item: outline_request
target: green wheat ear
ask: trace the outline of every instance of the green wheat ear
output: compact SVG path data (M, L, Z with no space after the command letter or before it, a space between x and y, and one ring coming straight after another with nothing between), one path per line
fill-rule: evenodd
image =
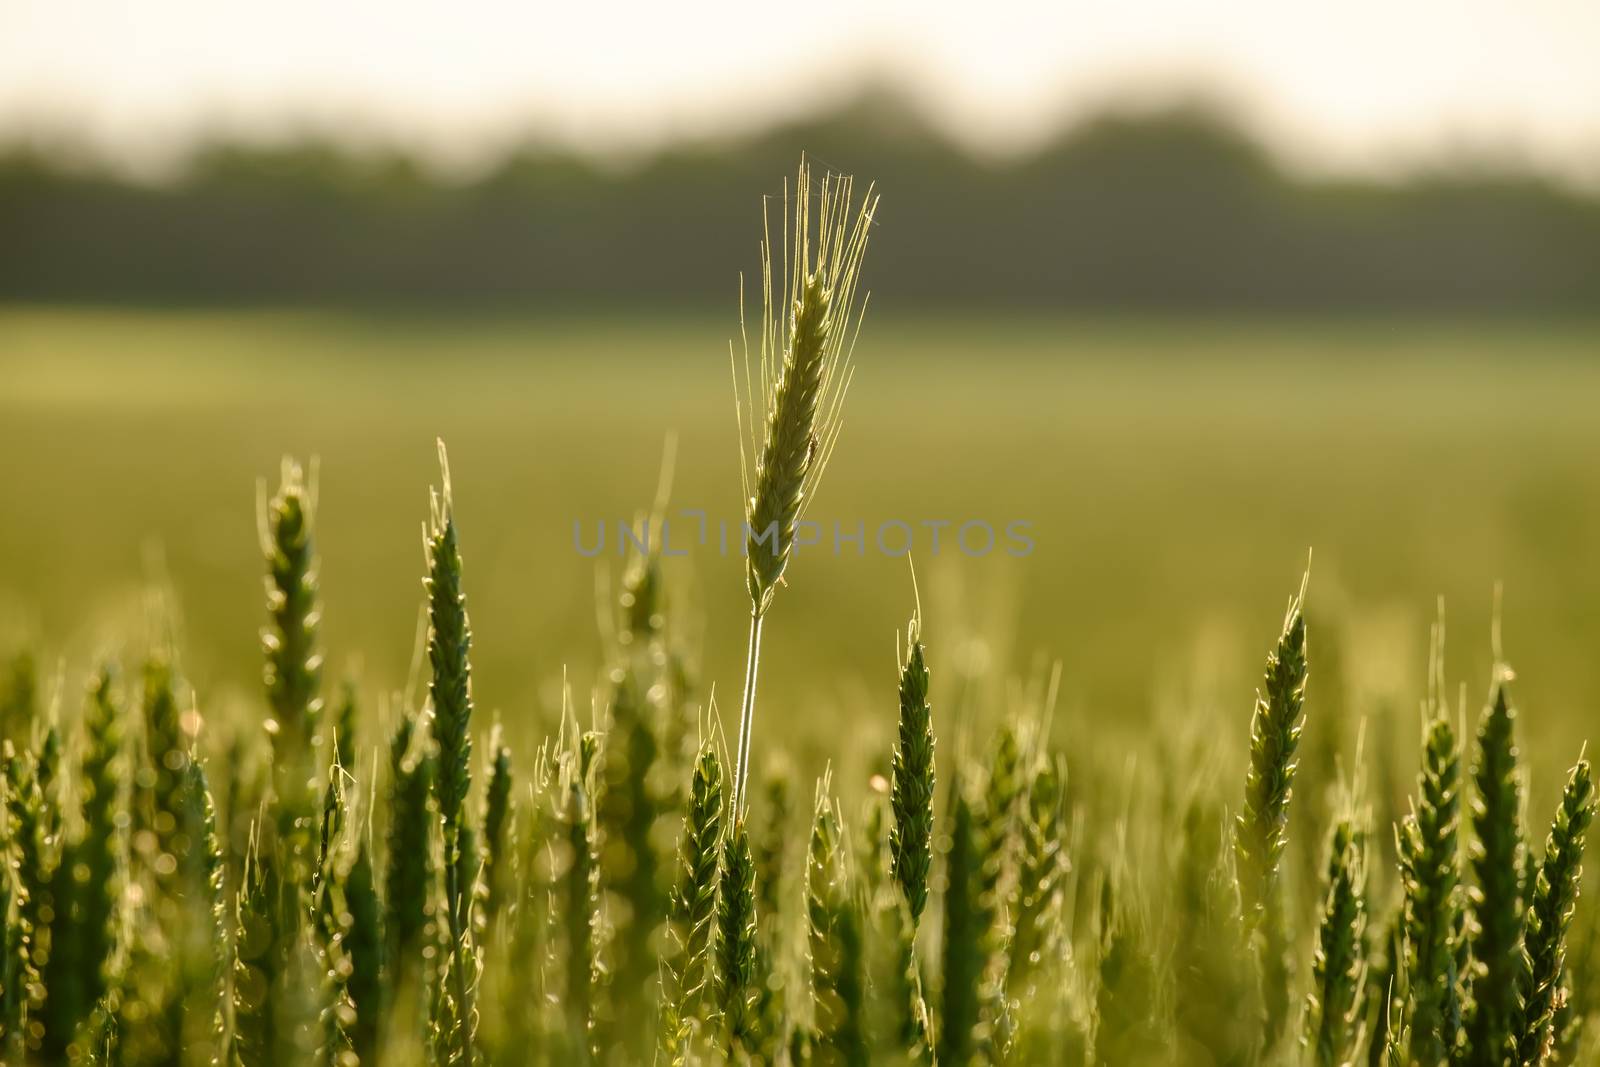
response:
M79 759L79 787L82 794L83 836L75 855L83 870L79 897L82 963L76 980L81 982L85 1005L91 1009L107 991L107 971L115 941L118 908L126 860L126 839L118 819L126 804L124 744L125 735L124 710L116 697L114 671L109 665L99 670L90 682L83 723L83 746Z
M762 240L763 311L758 355L764 430L763 440L756 444L748 348L745 354L745 391L752 418L746 468L754 471L754 487L747 487L747 583L754 614L763 614L789 562L797 523L818 486L838 430L840 410L848 385L852 345L861 309L856 299L857 282L878 201L870 188L858 208L851 177L827 174L816 184L809 164L802 159L791 200L786 190L782 226L793 228L777 257L769 237Z
M0 1051L10 1059L19 1059L23 1054L21 1043L26 1004L19 987L26 968L25 953L26 949L20 925L13 917L13 905L18 891L8 857L6 862L0 866L0 935L0 996ZM0 836L0 853L9 853L10 840Z
M1303 710L1307 676L1307 632L1303 609L1305 583L1290 602L1281 635L1268 655L1262 692L1258 693L1252 716L1250 762L1246 780L1244 809L1236 821L1235 844L1238 885L1247 927L1258 940L1267 1017L1265 1044L1274 1045L1286 1021L1290 992L1289 939L1281 887L1281 859L1287 840L1289 809L1297 766L1296 755L1303 727Z
M596 819L601 845L600 875L606 891L625 904L610 936L608 965L619 989L636 990L647 986L657 967L647 943L663 916L665 900L657 885L657 856L652 834L658 810L649 782L650 770L658 762L659 746L653 727L647 695L629 656L629 665L614 670L609 679L609 720L603 757L597 771Z
M220 1047L226 1039L226 1000L231 960L226 946L229 920L225 887L225 862L217 831L216 805L205 768L192 753L184 775L184 829L189 845L182 862L187 920L183 931L187 992L182 1005L184 1046L197 1052L212 1045ZM194 923L193 916L204 916L209 922Z
M1442 705L1425 733L1422 769L1414 809L1397 831L1397 847L1405 896L1405 964L1412 1001L1408 1020L1410 1058L1422 1063L1442 1063L1455 1047L1461 1021L1458 966L1459 870L1459 752L1455 732Z
M258 827L253 827L236 900L232 991L233 1003L232 1049L241 1067L267 1067L274 1062L279 1036L276 1027L286 962L281 957L280 896L284 889L270 851L262 851Z
M359 705L356 686L353 680L347 678L341 683L338 708L335 718L334 757L336 766L349 773L354 773L358 768L359 734Z
M937 1060L941 1063L966 1063L972 1057L980 1009L979 989L987 959L987 940L991 923L982 889L983 839L981 817L959 765L950 785L950 845L946 861L941 1002Z
M758 1021L753 1012L757 958L756 875L749 835L741 818L732 824L724 843L717 918L718 1000L727 1040L726 1051L730 1057L748 1056L759 1047Z
M1338 1067L1349 1062L1359 1041L1358 1015L1363 1005L1359 994L1366 980L1365 940L1366 934L1366 877L1363 835L1352 812L1346 811L1336 822L1329 835L1321 922L1312 960L1312 990L1307 1001L1305 1039L1317 1067Z
M37 759L31 752L16 753L9 741L4 743L6 825L10 847L6 865L15 877L11 887L15 906L14 926L9 932L16 958L6 960L13 979L8 992L8 1037L30 1052L37 1051L37 1036L26 1033L22 1024L38 1012L45 992L41 980L44 946L42 939L48 924L49 873L45 865L45 824L50 820L37 776Z
M349 1028L352 1049L359 1063L375 1063L377 1059L384 1014L387 1004L383 982L384 960L384 938L381 906L377 893L376 879L368 834L359 834L355 856L340 881L348 917L344 946L351 969L345 986L353 1007L354 1017Z
M979 1054L994 1059L1006 1059L1015 1030L1008 993L1010 952L1018 894L1017 866L1022 843L1021 831L1029 783L1017 723L1008 719L1000 723L990 755L985 788L979 813L980 864L978 870L978 913L983 923L982 944L983 966L979 992L979 1018L975 1038Z
M935 779L935 743L928 694L930 678L917 617L908 626L906 659L899 675L899 739L893 755L891 797L893 823L890 833L891 871L905 897L913 927L919 922L928 898L932 848L933 810Z
M1469 1062L1477 1067L1496 1067L1501 1061L1517 1007L1516 983L1518 979L1524 914L1520 878L1524 847L1520 827L1521 803L1515 730L1516 714L1509 697L1509 671L1498 669L1488 705L1481 716L1472 771L1475 789L1471 804L1473 836L1468 852L1477 883L1467 893L1473 916L1471 1003L1468 1036Z
M415 996L421 991L414 987L421 973L424 935L428 919L428 894L432 879L428 829L431 762L413 753L423 747L415 743L420 726L414 713L402 712L389 745L387 845L388 865L385 873L384 968L387 1001L409 1012L415 1005L400 1003L403 995Z
M1066 768L1063 759L1044 759L1028 788L1027 805L1022 817L1017 901L1008 977L1014 984L1021 984L1061 945L1063 886L1070 868L1063 838Z
M576 753L569 753L564 771L565 810L563 814L570 860L563 878L564 898L562 903L566 937L566 979L564 1003L567 1017L568 1037L576 1053L586 1060L592 1056L595 1019L596 950L599 930L598 897L598 877L592 789L593 766L601 745L601 736L589 731L578 740Z
M320 692L322 661L317 639L322 614L318 599L318 571L313 539L315 497L298 464L287 458L283 461L279 491L265 506L260 544L267 563L266 592L271 627L261 633L265 658L264 679L273 720L269 723L279 797L298 802L314 774L314 753L323 704Z
M808 943L817 1043L829 1062L866 1064L863 974L864 962L863 924L858 902L852 893L843 825L831 792L831 775L825 774L818 784L808 855L806 886Z
M491 766L484 806L482 839L485 895L483 908L485 925L491 925L500 912L510 887L510 828L512 821L512 794L513 778L510 749L503 743L500 725L496 723L490 735Z
M438 443L442 489L430 495L430 519L426 534L427 576L426 581L429 627L427 650L431 671L429 690L438 763L433 785L443 833L446 894L445 909L450 951L444 964L451 978L450 998L451 1026L448 1036L452 1055L470 1061L474 1056L476 1012L471 1003L477 966L472 927L472 878L476 868L464 809L470 786L472 696L470 658L471 634L462 584L462 568L447 455L442 441Z
M751 617L731 806L735 819L744 814L762 623L790 561L799 522L816 491L837 438L843 401L849 385L852 350L864 302L857 302L857 284L877 201L870 187L858 207L851 178L828 174L815 184L809 164L802 159L791 201L786 189L780 231L790 230L775 251L769 233L762 241L762 316L755 373L746 337L742 380L735 364L735 410L741 442L741 472L745 493L746 581ZM756 440L758 417L764 436Z
M681 848L681 865L673 902L674 922L683 944L675 968L664 975L663 1018L660 1049L669 1063L686 1062L694 1029L704 1022L703 1003L715 973L712 954L718 911L719 853L724 815L723 775L721 762L713 744L703 744L694 768Z
M1189 799L1183 820L1176 881L1179 923L1188 934L1178 939L1174 961L1177 1030L1184 1046L1212 1049L1217 1063L1251 1063L1260 1042L1260 993L1244 931L1232 860L1234 851L1229 832L1231 821L1224 818L1219 800L1203 790Z
M1544 858L1530 887L1519 994L1520 1004L1512 1034L1516 1063L1537 1065L1547 1061L1556 1036L1554 1025L1561 998L1560 987L1564 970L1566 934L1579 892L1585 835L1596 808L1590 763L1581 758L1571 771L1546 842Z
M427 651L431 669L429 692L433 713L433 732L439 755L439 770L434 786L447 843L454 850L463 824L463 809L470 786L472 693L470 660L471 634L462 584L462 566L447 457L442 442L438 443L443 489L430 495L430 519L426 536L427 576L424 582L427 594L429 628ZM453 894L453 904L460 898Z

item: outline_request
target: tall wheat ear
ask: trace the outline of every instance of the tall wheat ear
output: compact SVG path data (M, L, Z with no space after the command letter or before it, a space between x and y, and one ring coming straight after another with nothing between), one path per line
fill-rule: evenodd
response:
M765 211L762 253L762 315L753 367L749 332L743 328L743 361L734 360L736 418L741 444L741 474L745 492L746 583L751 614L730 816L736 821L744 812L763 620L790 563L798 525L818 486L837 439L851 375L852 351L866 300L857 300L857 287L877 200L870 187L858 204L851 177L827 174L814 181L811 165L802 159L792 192L786 187L782 198L781 245L773 248L770 219ZM757 388L760 396L761 437L757 439Z

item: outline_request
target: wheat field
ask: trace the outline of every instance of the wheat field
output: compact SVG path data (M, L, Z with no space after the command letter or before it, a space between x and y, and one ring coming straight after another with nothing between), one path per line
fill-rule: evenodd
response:
M374 314L16 309L0 312L0 463L12 496L3 531L5 941L0 976L0 1057L7 1063L609 1063L1582 1064L1600 1058L1600 915L1581 891L1584 835L1595 804L1585 751L1600 694L1589 548L1600 521L1590 324L913 319L873 309L850 356L859 189L834 186L799 232L836 234L798 267L774 253L778 288L741 379L737 317L462 321ZM906 525L916 572L900 552L802 543L805 518L829 530ZM730 522L734 544L630 545L619 531ZM1030 551L970 553L951 540L966 522L1026 528ZM592 559L581 545L608 523L613 541ZM779 538L742 545L740 520Z

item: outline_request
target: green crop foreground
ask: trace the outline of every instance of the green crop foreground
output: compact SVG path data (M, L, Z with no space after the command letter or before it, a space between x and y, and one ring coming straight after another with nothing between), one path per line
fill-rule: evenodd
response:
M747 519L758 535L741 560L751 630L737 735L725 734L710 688L695 680L692 627L669 599L659 543L631 554L607 610L606 659L588 709L566 692L560 724L538 744L475 699L473 599L494 591L474 570L473 531L440 444L440 481L426 508L416 680L382 701L326 682L318 479L289 461L259 520L266 570L262 689L249 714L221 710L184 680L182 630L158 621L142 656L90 665L81 700L44 700L38 670L19 658L5 686L0 971L0 1062L7 1064L851 1064L1535 1065L1600 1063L1600 924L1581 898L1583 850L1596 803L1589 762L1577 751L1553 812L1529 810L1527 798L1555 796L1519 747L1538 717L1518 715L1498 639L1483 712L1473 721L1445 682L1443 622L1434 628L1418 770L1408 808L1393 748L1318 695L1322 666L1313 582L1302 579L1269 650L1253 708L1245 692L1212 738L1169 723L1135 760L1056 715L1057 675L992 700L968 692L943 704L935 681L956 662L937 615L907 596L908 627L874 675L875 729L833 732L838 766L878 771L851 781L827 767L802 786L792 755L754 714L761 621L792 574L796 530L835 443L859 307L853 296L875 200L855 206L848 180L812 183L803 165L779 258L768 247L758 372L741 378ZM788 703L768 672L762 705Z

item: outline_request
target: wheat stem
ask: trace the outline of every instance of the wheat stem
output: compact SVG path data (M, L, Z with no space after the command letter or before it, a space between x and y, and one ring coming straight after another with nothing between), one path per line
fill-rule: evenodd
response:
M752 613L748 637L746 664L738 739L735 773L730 810L735 818L741 818L744 812L755 704L763 614Z

